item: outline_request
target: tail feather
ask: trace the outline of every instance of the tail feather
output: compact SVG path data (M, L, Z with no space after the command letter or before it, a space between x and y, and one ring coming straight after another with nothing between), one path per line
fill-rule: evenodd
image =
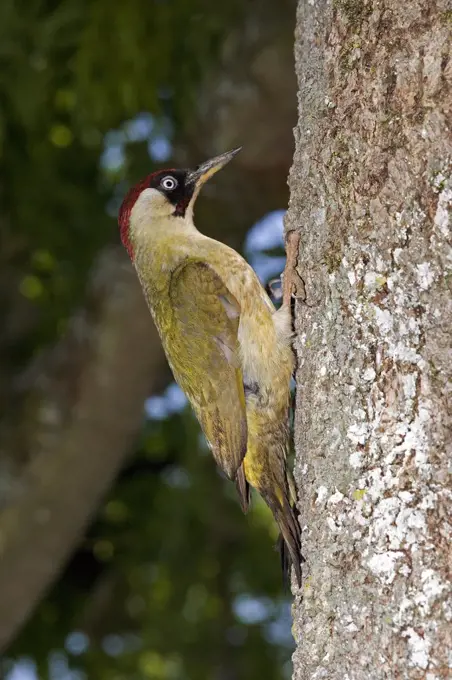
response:
M249 508L250 500L250 486L246 478L243 464L243 462L237 470L236 479L236 486L239 497L241 507L243 512L246 514Z
M277 544L280 552L281 562L285 581L290 582L290 567L293 566L298 586L301 587L302 579L301 565L304 560L301 550L301 530L295 514L295 506L290 504L285 498L283 508L278 504L276 508L273 504L272 510L281 532Z
M290 573L292 562L285 542L283 537L281 533L278 536L277 542L275 548L279 553L283 584L284 589L290 589Z

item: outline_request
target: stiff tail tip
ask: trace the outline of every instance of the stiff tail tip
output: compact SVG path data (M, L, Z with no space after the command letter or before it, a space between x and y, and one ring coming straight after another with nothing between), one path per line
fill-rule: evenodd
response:
M280 534L277 544L277 548L279 549L284 582L286 585L290 586L290 570L293 565L298 587L301 588L302 576L301 564L305 561L301 551L301 530L296 515L294 506L287 501L284 504L284 510L280 509L276 516L277 521L280 529Z
M250 500L250 487L245 475L244 469L243 462L237 470L236 479L236 486L242 511L246 514L249 508Z
M292 552L284 539L283 535L280 532L275 548L279 553L281 566L283 577L283 585L290 590L291 576L291 567L293 566L298 587L301 588L302 582L302 573L301 564L305 561L301 552L298 552L298 557L292 556Z

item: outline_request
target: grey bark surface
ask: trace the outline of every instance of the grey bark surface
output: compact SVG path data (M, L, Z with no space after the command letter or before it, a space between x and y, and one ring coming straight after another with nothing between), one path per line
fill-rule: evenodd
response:
M452 116L451 3L443 0L385 0L378 2L355 0L299 0L295 48L299 93L299 122L295 132L296 150L290 177L291 200L285 228L301 231L299 270L306 282L308 306L297 301L295 345L298 359L296 421L296 473L305 557L303 588L296 594L293 612L297 649L294 656L294 680L436 679L450 677L451 618L450 601L450 492L446 468L450 456L451 284Z

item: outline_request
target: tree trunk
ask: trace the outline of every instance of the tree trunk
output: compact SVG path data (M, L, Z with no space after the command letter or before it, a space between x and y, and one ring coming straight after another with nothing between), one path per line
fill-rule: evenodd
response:
M434 680L449 677L446 657L451 627L447 622L448 548L447 520L451 510L446 483L447 447L450 443L450 419L447 402L451 375L450 344L452 314L450 294L450 213L452 198L451 4L445 0L367 0L299 0L296 39L296 68L299 86L299 114L294 162L290 177L291 199L286 228L301 231L299 269L305 280L308 304L297 302L295 346L298 358L296 424L296 469L305 555L304 582L294 604L296 651L294 657L294 679L360 680L397 678Z

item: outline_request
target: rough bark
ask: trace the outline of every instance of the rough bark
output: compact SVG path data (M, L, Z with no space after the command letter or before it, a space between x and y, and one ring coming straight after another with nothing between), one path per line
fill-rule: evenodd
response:
M306 282L308 306L298 301L296 310L297 350L296 467L305 557L303 590L296 594L294 613L297 648L294 658L294 679L359 680L397 678L434 680L448 677L447 651L451 646L447 607L450 498L447 482L447 446L450 453L450 341L452 325L450 286L450 239L452 192L451 4L443 0L380 0L299 0L296 37L296 68L299 86L299 121L296 131L296 150L290 178L291 198L286 228L301 230L299 269Z
M102 498L130 451L141 426L144 398L162 387L170 375L135 276L124 255L108 247L93 272L93 283L88 288L84 310L76 313L66 337L19 376L10 376L10 383L2 385L4 399L15 406L8 411L14 415L1 418L0 430L0 650L10 642L65 563ZM287 202L286 178L293 150L291 128L296 121L295 86L291 50L294 0L286 0L277 7L271 2L263 2L257 22L254 12L229 38L212 83L204 84L199 99L199 111L178 140L178 156L183 164L191 164L244 142L247 149L204 193L197 209L197 223L209 234L240 248L247 230L268 211L283 207Z

